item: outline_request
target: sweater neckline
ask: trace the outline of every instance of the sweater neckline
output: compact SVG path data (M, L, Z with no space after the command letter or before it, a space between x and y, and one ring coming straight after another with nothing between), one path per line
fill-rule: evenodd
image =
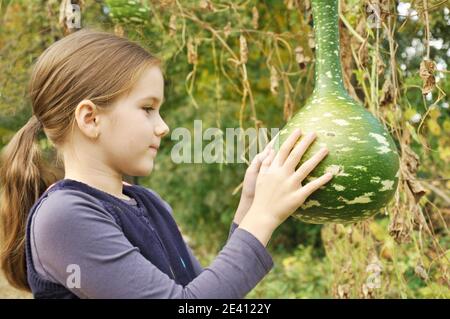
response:
M111 194L104 191L100 189L80 181L71 179L69 178L65 178L58 181L61 182L66 181L71 182L76 184L80 184L103 194L117 201L119 201L131 206L139 207L139 205L138 201L134 198L132 193L129 189L129 187L133 187L131 186L126 185L128 184L123 183L123 194L129 197L130 198L129 200L123 199Z

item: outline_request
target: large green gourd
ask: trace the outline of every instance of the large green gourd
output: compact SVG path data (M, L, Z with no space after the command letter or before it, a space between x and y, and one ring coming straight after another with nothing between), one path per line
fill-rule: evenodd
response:
M300 128L303 134L300 140L310 132L316 132L317 137L304 155L299 166L324 146L328 147L329 153L301 184L303 185L328 172L334 173L333 179L309 196L303 205L295 212L294 217L306 222L320 224L332 222L343 223L355 222L369 217L375 214L391 200L397 188L399 175L399 158L394 141L381 123L368 111L349 96L343 86L339 48L338 11L338 0L312 0L313 17L316 45L315 89L303 107L289 120L278 136L278 143L274 143L276 152L294 129Z

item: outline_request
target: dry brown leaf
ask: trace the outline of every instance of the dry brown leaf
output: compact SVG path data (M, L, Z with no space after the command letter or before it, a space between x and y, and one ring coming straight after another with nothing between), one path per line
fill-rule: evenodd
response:
M285 93L284 108L284 120L288 121L292 116L293 112L293 107L294 105L289 94Z
M244 64L247 63L248 59L248 51L247 42L245 36L241 34L240 37L240 62Z
M169 25L169 34L170 36L174 36L175 35L177 30L176 25L176 19L178 18L174 14L170 16Z
M346 299L350 298L350 285L348 284L344 284L342 285L338 285L337 290L337 294L340 299Z
M420 158L419 157L408 145L404 145L402 148L403 153L402 156L404 159L403 163L405 163L406 167L411 174L415 174L417 171L419 167L419 162Z
M311 1L309 0L305 0L301 2L305 3L304 4L305 11L306 11L310 10L311 6Z
M416 265L415 270L415 274L420 278L425 281L426 281L430 278L429 277L427 272L421 263L420 263Z
M115 35L120 36L118 37L123 37L124 35L124 31L123 27L119 24L116 24L114 27L114 31Z
M224 31L225 39L229 37L228 36L231 34L231 22L228 22L226 26L224 27Z
M382 21L385 21L390 15L390 0L379 0L380 17Z
M426 189L422 186L420 182L415 179L409 178L407 177L406 179L409 187L414 196L415 200L416 204L417 203L421 200L419 199L426 194Z
M425 59L421 61L419 74L423 82L422 90L422 94L427 94L431 92L435 86L436 81L435 78L434 73L436 70L436 65L434 61Z
M278 73L275 67L272 64L270 71L270 90L273 95L278 95L279 79Z
M197 64L198 60L197 50L195 45L194 44L194 40L190 37L188 40L187 44L188 54L188 63L191 64Z
M215 9L213 6L213 4L208 0L201 0L199 4L199 6L202 10L209 11L213 12Z
M315 49L316 46L314 34L313 33L309 33L308 36L308 44L311 49Z
M378 54L377 63L377 69L378 75L380 75L384 73L386 66L386 65L383 60L381 56L381 55Z
M407 183L408 186L414 197L416 203L418 203L421 197L425 195L426 191L425 189L416 178L416 174L418 170L419 164L419 157L406 143L402 148L402 161L401 165L402 169L403 177Z
M361 290L361 294L363 299L374 299L375 297L375 289L371 288L365 283L362 286Z
M259 13L256 7L254 6L252 9L252 25L254 29L258 29L259 15Z
M392 83L390 75L387 75L384 82L382 89L380 101L380 106L385 106L392 103L394 99L394 87Z
M411 223L409 222L407 214L408 214L407 209L401 209L394 205L393 210L393 215L388 230L390 235L398 244L407 243L411 241L411 237L410 237L412 229Z
M303 70L305 69L308 62L310 62L310 58L309 57L304 55L304 51L303 47L299 46L295 48L295 57L296 61L299 66L300 69Z

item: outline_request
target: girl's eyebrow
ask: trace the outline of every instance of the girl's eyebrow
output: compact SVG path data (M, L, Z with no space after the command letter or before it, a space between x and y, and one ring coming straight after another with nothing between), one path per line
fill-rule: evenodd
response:
M155 101L158 103L163 104L164 102L164 97L163 97L161 102L160 99L158 97L154 96L148 96L146 97L145 97L139 100L139 102L144 101L150 100Z

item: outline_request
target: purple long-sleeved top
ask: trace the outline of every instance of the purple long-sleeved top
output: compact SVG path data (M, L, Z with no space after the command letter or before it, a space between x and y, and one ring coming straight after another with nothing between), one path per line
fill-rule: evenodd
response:
M43 199L32 219L30 239L33 263L37 272L44 278L64 285L80 298L243 298L273 268L273 261L265 247L250 233L238 227L234 222L231 226L228 241L209 267L203 268L193 254L191 248L187 247L197 277L184 287L179 285L140 254L139 249L130 243L115 220L95 197L80 191L66 189L52 192L47 198ZM66 283L67 278L74 272L67 265L79 265L81 281L80 287L71 288ZM149 189L153 193L172 211L170 205L159 197L153 190ZM122 200L129 205L136 205L136 200ZM102 249L98 249L99 242Z

